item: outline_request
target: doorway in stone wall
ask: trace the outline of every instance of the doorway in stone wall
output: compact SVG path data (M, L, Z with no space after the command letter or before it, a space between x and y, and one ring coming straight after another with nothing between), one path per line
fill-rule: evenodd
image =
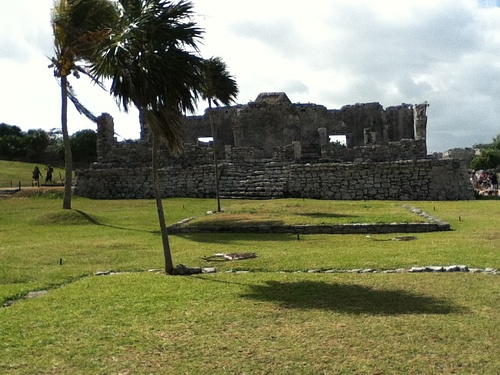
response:
M213 144L213 137L197 137L198 145L200 145L209 146Z
M338 144L343 146L346 147L346 135L329 135L329 143L334 144Z

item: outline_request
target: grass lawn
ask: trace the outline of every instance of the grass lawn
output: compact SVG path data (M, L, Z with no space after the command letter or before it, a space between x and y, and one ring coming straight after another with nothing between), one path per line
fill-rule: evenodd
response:
M227 215L241 215L242 222L265 220L336 223L345 220L387 220L393 216L414 222L400 204L410 204L451 223L453 231L419 234L414 242L374 241L363 235L309 235L305 236L249 234L195 234L170 237L174 262L194 266L215 266L219 273L185 277L169 276L143 271L164 266L154 200L93 201L75 196L72 210L62 210L60 195L49 194L36 197L0 199L0 304L35 290L49 289L48 294L0 309L0 374L178 374L324 374L497 374L500 367L500 283L497 275L453 273L427 274L392 274L306 273L311 269L373 268L379 270L413 266L462 264L480 268L500 266L498 220L500 202L489 200L454 202L342 202L302 200L248 201L221 201ZM215 200L193 199L168 199L164 203L169 224L187 217L222 220L222 215L205 216L206 211L215 209ZM221 252L256 252L258 258L232 262L205 262L201 257ZM116 275L96 277L93 272L111 270L124 272ZM375 239L390 239L393 235L378 235Z
M225 211L214 215L197 217L186 225L241 225L255 224L292 225L311 224L318 225L364 223L409 223L426 222L423 218L418 216L403 208L401 202L367 201L362 202L301 199L275 199L260 201L225 201Z
M45 180L45 168L46 166L40 163L28 163L12 161L0 160L0 188L18 187L20 182L21 187L32 187L32 172L35 166L38 166L44 177L40 179L41 185ZM64 177L64 169L60 168L54 167L53 178L53 182L56 183L62 181Z
M95 373L118 374L325 374L496 374L500 365L498 320L499 286L497 276L457 274L404 274L376 275L270 273L220 274L185 277L168 277L148 272L100 277L89 277L52 291L43 297L22 302L0 310L0 372L7 374L84 374Z

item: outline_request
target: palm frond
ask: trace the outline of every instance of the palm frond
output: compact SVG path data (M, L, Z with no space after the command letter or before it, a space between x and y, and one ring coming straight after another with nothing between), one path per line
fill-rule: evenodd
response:
M104 90L106 90L106 88L102 81L95 75L86 67L77 65L74 69L75 69L74 73L79 79L78 73L81 73L86 76L95 84L99 87Z
M180 111L195 111L201 79L199 72L202 59L198 55L197 42L201 39L202 31L192 21L192 4L186 0L176 4L166 0L120 0L121 23L119 32L109 37L104 43L101 54L93 69L95 75L108 78L112 81L110 91L117 101L126 111L131 103L140 109L158 110L163 107L179 106ZM188 52L187 47L193 50Z
M78 112L86 117L91 121L95 123L97 123L97 117L84 105L77 98L72 86L68 83L67 86L67 91L68 97Z
M160 136L166 143L169 152L173 155L179 155L182 153L183 149L182 125L183 119L182 113L175 108L163 107L157 110L149 110L145 111L144 120L151 129L155 135Z
M102 40L106 39L115 32L114 28L118 21L118 14L115 2L108 0L57 0L53 8L51 21L53 29L55 58L58 62L54 66L54 73L57 75L69 75L76 67L78 60L84 60L91 61L96 53L96 47L100 45Z
M203 80L201 92L202 98L209 101L209 106L212 101L218 106L219 100L223 105L228 105L235 101L239 91L236 81L229 73L227 69L227 66L220 57L213 57L203 61L203 66L202 70Z

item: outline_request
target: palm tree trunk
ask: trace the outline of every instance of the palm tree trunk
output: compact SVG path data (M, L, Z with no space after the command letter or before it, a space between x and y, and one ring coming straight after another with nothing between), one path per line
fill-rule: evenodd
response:
M158 162L159 154L158 156L159 148L159 137L153 130L152 139L153 137L152 148L152 166L153 178L154 192L156 203L159 222L162 240L163 249L165 264L165 274L172 274L174 269L168 234L163 207L159 185Z
M61 112L61 125L63 136L63 142L65 150L65 177L64 188L63 209L71 209L72 180L72 155L71 148L68 131L67 120L67 76L63 75L61 78L61 97L62 101Z
M215 176L215 192L217 203L217 212L221 211L220 197L219 190L219 179L218 164L217 151L214 127L210 100L209 103L209 121L211 128L213 147L214 172Z

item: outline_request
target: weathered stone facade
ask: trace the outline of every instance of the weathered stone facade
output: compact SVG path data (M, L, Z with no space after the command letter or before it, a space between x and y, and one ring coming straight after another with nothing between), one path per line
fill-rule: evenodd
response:
M260 94L256 101L243 105L212 109L217 149L220 196L235 198L266 198L299 197L353 200L368 199L421 200L446 200L473 199L474 195L469 182L465 163L456 159L440 160L427 158L425 136L427 103L415 106L405 104L385 109L378 103L359 104L332 111L316 104L292 104L284 93ZM76 194L99 199L138 198L153 198L149 128L142 126L140 141L120 143L113 138L114 131L112 117L103 114L98 120L98 160L90 169L77 171ZM185 136L185 152L180 158L172 158L163 148L160 172L160 185L165 197L215 197L213 143L205 144L197 140L202 137L212 137L208 113L203 116L186 117ZM328 138L333 135L345 135L346 147L331 143Z

